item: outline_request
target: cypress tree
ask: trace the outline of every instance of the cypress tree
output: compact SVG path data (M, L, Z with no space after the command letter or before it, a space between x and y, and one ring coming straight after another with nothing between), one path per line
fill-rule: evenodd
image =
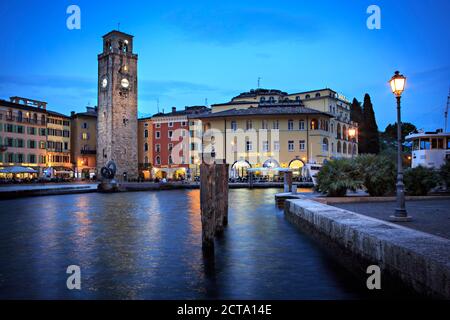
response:
M355 98L353 98L350 111L350 117L351 121L358 123L359 128L361 127L363 121L363 117L361 103ZM358 138L357 136L357 141L361 141L361 131L360 129L357 130Z
M360 153L365 153L378 154L380 151L379 134L372 103L369 94L366 93L364 97L363 108L363 118L361 130L362 132L362 145L360 142Z

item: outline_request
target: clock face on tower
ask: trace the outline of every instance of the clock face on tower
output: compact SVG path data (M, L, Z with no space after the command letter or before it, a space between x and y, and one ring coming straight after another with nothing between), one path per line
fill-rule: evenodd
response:
M129 81L125 78L124 77L121 81L121 84L122 88L127 89L128 89L129 85Z
M108 84L108 82L106 78L103 78L101 85L102 85L102 88L106 88Z

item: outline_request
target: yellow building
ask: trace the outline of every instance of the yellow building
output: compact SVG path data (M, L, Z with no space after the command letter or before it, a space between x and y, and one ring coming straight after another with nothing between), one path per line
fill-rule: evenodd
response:
M68 177L73 177L73 170L70 155L70 117L56 112L47 110L47 165L46 174L47 176Z
M152 127L153 123L151 117L147 117L138 119L138 153L139 173L139 177L144 180L149 180L153 178L152 173L153 146L153 129Z
M74 170L74 177L78 179L92 179L97 176L96 167L96 156L97 134L97 107L87 107L85 112L78 113L72 112L71 115L71 132L70 137L71 144L70 149L71 159Z
M357 141L349 135L349 129L356 129L357 124L350 122L350 104L343 96L330 89L326 89L290 94L277 90L258 89L245 92L233 98L230 102L212 105L211 112L196 116L202 123L202 132L193 137L192 143L199 142L203 145L203 158L212 153L216 161L224 161L230 164L231 168L230 174L242 176L248 167L291 167L298 175L305 164L321 164L327 159L342 157L350 157L357 153Z

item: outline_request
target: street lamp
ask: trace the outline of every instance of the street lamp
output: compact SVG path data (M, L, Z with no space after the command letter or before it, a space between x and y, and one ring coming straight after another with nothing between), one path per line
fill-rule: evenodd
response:
M405 195L403 179L402 151L401 136L401 96L404 90L406 82L406 78L397 71L396 71L394 75L390 80L391 89L395 96L397 101L397 182L396 187L397 203L397 207L393 216L390 216L390 221L398 222L402 222L411 221L411 216L408 216L405 206Z
M350 141L352 145L352 154L351 156L353 160L354 157L354 148L355 146L353 144L354 140L353 139L355 138L356 134L356 130L355 128L351 128L348 130L348 134L350 138Z

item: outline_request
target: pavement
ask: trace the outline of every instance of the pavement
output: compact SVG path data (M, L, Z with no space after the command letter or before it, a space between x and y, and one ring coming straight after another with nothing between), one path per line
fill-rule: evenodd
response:
M42 184L26 184L4 185L0 185L0 193L5 192L27 191L36 190L41 190L64 189L80 188L93 189L97 189L98 183L46 183Z
M450 239L450 199L417 200L406 202L406 208L410 216L412 216L412 221L408 222L396 222L395 224L425 232L435 235ZM333 206L351 211L378 219L388 221L389 216L394 213L396 206L396 202L373 202L371 203L344 203L332 204Z

